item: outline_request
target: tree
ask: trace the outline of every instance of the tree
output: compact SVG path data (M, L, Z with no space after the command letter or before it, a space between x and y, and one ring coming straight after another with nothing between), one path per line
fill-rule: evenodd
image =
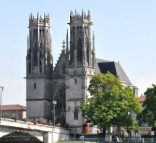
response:
M138 116L138 118L140 122L140 124L147 123L152 126L156 126L156 86L154 83L151 88L148 88L144 94L146 95L146 99L143 104L143 109L142 113Z
M130 129L135 128L136 124L135 120L131 115L132 112L136 114L138 114L141 110L141 108L136 96L133 92L130 87L124 87L121 83L118 77L117 77L110 73L106 73L108 74L101 74L95 75L91 81L90 82L89 90L90 94L90 96L84 104L83 102L81 106L82 112L82 114L86 120L90 120L93 124L99 126L97 127L104 128L109 127L113 125L119 127L127 127L125 128Z

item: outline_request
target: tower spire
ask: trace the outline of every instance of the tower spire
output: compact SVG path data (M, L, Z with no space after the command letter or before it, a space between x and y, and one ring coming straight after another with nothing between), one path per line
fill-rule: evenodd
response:
M66 62L68 65L69 57L69 47L68 34L68 30L67 28L66 41Z
M77 13L76 8L75 10L75 16Z
M73 11L70 11L70 16L73 16Z
M92 40L93 44L92 55L92 66L94 67L96 65L95 60L95 36L93 31L93 36Z
M30 47L30 42L28 34L27 37L27 51Z
M65 43L67 43L63 40L62 44L63 50L64 52L65 50Z
M84 19L84 12L82 8L82 19Z
M66 40L66 53L70 52L69 51L68 42L68 30L67 28Z
M93 44L93 51L95 51L95 36L93 31L93 36L92 40Z
M90 10L88 10L88 17L90 20Z
M39 13L37 13L37 19L39 19Z

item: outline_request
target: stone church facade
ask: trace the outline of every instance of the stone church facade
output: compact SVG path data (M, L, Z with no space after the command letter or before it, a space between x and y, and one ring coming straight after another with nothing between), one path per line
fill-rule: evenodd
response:
M30 14L29 21L29 29L28 44L26 60L26 81L27 115L30 120L38 120L42 118L47 122L50 121L54 121L54 108L53 101L55 100L57 103L55 109L55 121L56 125L64 126L68 127L73 134L81 134L82 125L85 122L81 115L80 107L81 103L86 101L87 97L89 96L89 92L87 91L90 81L95 74L101 73L105 73L109 71L115 75L119 76L119 77L123 84L131 86L135 93L138 89L134 86L133 86L126 74L122 68L119 62L109 61L102 60L95 57L95 40L94 36L91 31L91 24L92 26L91 18L89 10L88 13L82 12L82 14L70 12L70 22L68 23L70 28L69 33L67 30L66 38L66 42L63 42L63 48L60 56L54 68L53 64L53 60L51 44L50 27L50 19L48 15L44 15L44 17L37 15L37 18Z

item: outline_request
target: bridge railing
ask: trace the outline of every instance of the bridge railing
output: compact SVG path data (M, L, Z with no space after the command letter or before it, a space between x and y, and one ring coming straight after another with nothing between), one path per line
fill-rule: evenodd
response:
M69 132L64 128L55 126L55 127L50 125L40 124L37 123L36 125L36 123L24 121L11 119L2 118L1 123L0 125L3 126L9 126L7 127L11 126L9 127L19 128L26 129L43 131L44 133L44 131L47 132L60 132L60 129L62 133L69 134Z

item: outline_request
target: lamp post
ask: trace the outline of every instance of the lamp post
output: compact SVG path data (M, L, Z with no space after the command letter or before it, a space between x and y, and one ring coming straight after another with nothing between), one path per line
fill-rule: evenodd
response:
M2 86L0 86L0 122L1 124L2 112L2 95L4 87Z
M54 100L52 101L53 105L53 124L55 127L55 108L57 103L58 102Z

